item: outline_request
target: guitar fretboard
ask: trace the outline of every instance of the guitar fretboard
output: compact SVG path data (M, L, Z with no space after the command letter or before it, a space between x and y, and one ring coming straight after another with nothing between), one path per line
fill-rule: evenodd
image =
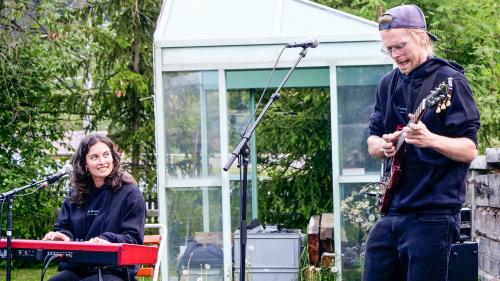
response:
M413 114L413 116L407 124L407 126L418 123L427 109L441 102L451 95L452 87L452 79L450 76L448 79L448 85L445 84L445 82L441 83L434 91L431 91L430 95L422 100ZM405 139L405 134L402 133L398 138L395 147L396 154L399 151L403 144Z

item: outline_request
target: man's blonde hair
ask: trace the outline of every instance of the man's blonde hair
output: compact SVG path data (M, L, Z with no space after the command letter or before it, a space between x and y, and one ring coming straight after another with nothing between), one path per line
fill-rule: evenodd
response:
M433 42L425 31L420 29L407 29L410 35L415 41L416 42L421 46L425 47L427 52L428 56L433 56L434 48L434 42ZM421 35L423 34L424 36Z
M392 23L393 18L392 17L392 16L387 14L382 16L380 16L378 21L379 25L382 24L388 24Z

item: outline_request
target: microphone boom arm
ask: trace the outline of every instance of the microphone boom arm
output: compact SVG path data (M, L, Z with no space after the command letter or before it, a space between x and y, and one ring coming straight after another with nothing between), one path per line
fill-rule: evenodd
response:
M249 129L245 131L239 144L235 148L223 168L224 171L228 171L231 166L241 152L245 145L249 140L252 134L274 101L280 98L280 91L283 86L289 78L292 73L302 58L306 56L307 52L307 48L305 46L300 53L298 58L292 67L291 67L279 86L270 98L268 102L265 106L262 111Z
M307 47L304 46L295 63L290 69L276 90L272 95L260 114L249 129L244 131L240 142L233 151L223 169L224 171L228 171L231 166L237 157L238 159L238 166L240 169L240 270L239 281L245 281L245 270L247 231L246 213L247 183L248 160L247 158L250 154L250 150L247 144L248 141L258 125L274 101L280 98L279 92L290 76L300 61L307 54Z
M13 220L13 208L14 196L18 193L22 192L26 189L37 186L43 186L44 183L52 183L64 175L63 173L55 180L49 177L39 181L34 181L27 185L17 188L11 190L0 194L0 201L8 201L8 203L6 233L6 281L11 281L11 274L12 252L12 242ZM1 231L0 236L1 238Z

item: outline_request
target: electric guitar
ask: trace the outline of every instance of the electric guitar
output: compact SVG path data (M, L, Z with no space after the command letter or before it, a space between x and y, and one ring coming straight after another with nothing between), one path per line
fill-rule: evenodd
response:
M382 160L381 171L381 176L379 184L379 191L377 195L378 203L380 208L380 212L384 214L388 212L390 206L392 189L398 181L402 172L402 166L401 166L405 151L405 137L402 133L395 142L395 148L396 154L392 157L388 157ZM439 113L445 110L451 105L451 97L453 88L452 83L453 78L449 77L447 80L438 85L434 90L430 91L429 95L423 99L413 114L413 116L406 126L418 123L427 110L436 106L436 113ZM398 125L396 130L401 130L404 126Z

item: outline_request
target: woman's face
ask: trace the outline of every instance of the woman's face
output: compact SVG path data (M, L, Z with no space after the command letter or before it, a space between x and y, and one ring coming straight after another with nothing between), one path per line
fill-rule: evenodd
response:
M101 187L104 183L105 178L112 172L114 166L112 154L110 148L105 143L99 142L91 146L86 156L86 167L91 175L93 179L94 183L96 187Z

